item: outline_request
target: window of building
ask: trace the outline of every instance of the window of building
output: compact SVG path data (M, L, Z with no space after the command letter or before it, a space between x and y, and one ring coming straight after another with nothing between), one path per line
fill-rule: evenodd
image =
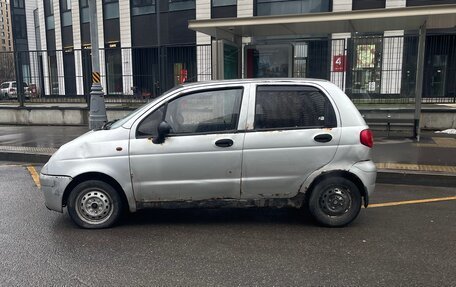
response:
M169 0L169 11L175 11L184 10L195 9L195 0Z
M237 0L212 0L212 7L230 6L236 5L237 4Z
M107 92L110 95L118 95L122 94L123 90L122 71L122 67L121 50L117 48L107 49L105 51L106 70Z
M454 0L407 0L406 2L406 6L421 6L432 5L451 4L456 4L456 1Z
M103 13L104 19L114 19L119 18L119 5L118 0L103 0Z
M155 0L132 0L131 3L132 16L141 15L155 13Z
M50 15L52 16L47 16L46 19L46 29L49 30L55 29L55 24L54 15Z
M337 123L334 110L328 98L316 88L301 86L261 86L257 88L255 115L255 121L254 125L256 130L280 129L336 127Z
M54 11L53 0L44 0L44 8L45 16L49 16L54 14Z
M46 29L49 30L55 29L54 10L53 4L53 0L44 0L44 9L45 15Z
M36 9L33 11L34 19L34 25L35 29L37 26L38 28L40 24L39 23L39 18L38 9Z
M353 0L352 5L353 10L376 9L383 8L385 8L386 2L386 0Z
M20 39L27 39L26 22L25 15L16 15L14 21L14 26L13 24L15 38Z
M324 12L329 12L331 8L331 0L256 0L256 16L272 15L295 14L305 13Z
M63 27L70 26L72 25L72 21L71 4L71 0L60 0L61 18L62 25Z
M89 9L88 0L79 0L80 10L80 19L81 23L89 23L90 21L90 13Z
M24 5L24 0L14 0L13 2L13 6L16 8L22 8L26 7Z

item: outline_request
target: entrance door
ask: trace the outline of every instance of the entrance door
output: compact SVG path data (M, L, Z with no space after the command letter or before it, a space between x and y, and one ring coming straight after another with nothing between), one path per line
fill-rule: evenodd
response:
M234 87L214 90L207 90L186 94L170 101L153 111L132 128L130 144L130 162L136 199L143 202L152 201L200 200L228 198L239 199L240 195L241 162L244 133L237 133L241 102L243 94L243 87ZM172 131L162 144L154 144L151 140L156 134L158 124L164 120L171 126Z
M432 97L444 97L445 95L446 80L447 62L447 55L434 55L433 57L431 85L431 93Z

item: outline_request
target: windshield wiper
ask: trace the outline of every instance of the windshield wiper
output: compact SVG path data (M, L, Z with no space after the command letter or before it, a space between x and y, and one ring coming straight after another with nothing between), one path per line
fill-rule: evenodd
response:
M117 120L118 122L118 119L114 119L114 120L109 121L103 124L101 128L101 130L109 130L112 124L116 122Z

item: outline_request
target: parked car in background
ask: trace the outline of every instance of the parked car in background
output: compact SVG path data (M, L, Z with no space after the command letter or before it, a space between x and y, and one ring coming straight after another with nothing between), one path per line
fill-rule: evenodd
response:
M49 209L62 212L65 205L74 223L85 228L103 228L111 226L119 219L125 207L132 212L145 208L224 207L280 207L307 208L315 220L324 226L343 226L356 219L363 203L366 207L375 186L376 168L371 159L372 134L359 112L343 91L329 81L304 79L256 79L206 82L181 85L122 119L106 123L100 130L93 130L62 146L42 169L40 177L46 205Z
M0 92L0 98L7 99L12 99L17 98L17 85L16 81L9 81L1 84L0 87L1 91ZM30 91L27 83L23 83L24 90L24 94L26 98L30 97Z

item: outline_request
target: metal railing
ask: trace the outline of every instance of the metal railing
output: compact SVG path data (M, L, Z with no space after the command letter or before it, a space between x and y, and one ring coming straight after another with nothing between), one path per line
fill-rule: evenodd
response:
M293 77L314 77L328 79L343 89L354 103L397 104L413 104L415 100L415 90L418 37L414 35L384 36L373 36L355 37L344 39L301 39L292 43L287 42L292 47L288 69ZM207 80L212 79L212 61L223 61L223 59L212 59L212 45L182 45L172 46L125 48L106 48L100 50L101 79L107 103L142 103L156 97L165 91L180 83ZM20 58L22 69L22 80L28 86L24 90L25 104L55 102L88 103L91 84L91 51L87 49L66 49L52 51L0 52L0 84L10 81L16 81L15 66ZM456 103L456 35L452 34L427 35L422 102L427 103ZM1 102L17 102L17 91L10 87L1 89Z

